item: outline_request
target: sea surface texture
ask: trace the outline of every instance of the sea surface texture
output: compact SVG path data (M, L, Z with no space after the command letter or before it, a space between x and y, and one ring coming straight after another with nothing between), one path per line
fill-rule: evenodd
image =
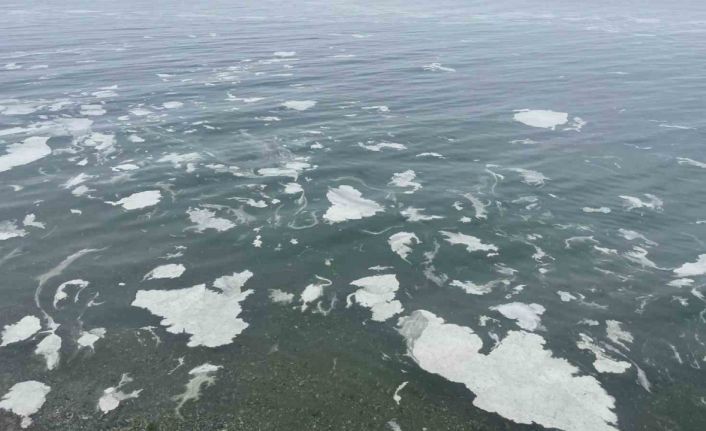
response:
M2 1L0 17L0 430L527 430L706 430L706 4L702 1L417 1L135 1Z

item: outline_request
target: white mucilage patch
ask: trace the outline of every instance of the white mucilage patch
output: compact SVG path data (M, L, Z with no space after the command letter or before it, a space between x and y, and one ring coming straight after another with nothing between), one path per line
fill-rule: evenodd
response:
M557 112L549 110L536 110L524 109L517 111L514 115L514 120L531 127L555 130L557 126L563 125L568 122L568 114L563 112Z
M706 274L706 254L702 254L698 256L696 261L692 263L686 263L677 268L673 270L676 275L680 277L688 277L704 275Z
M165 264L157 267L152 270L143 277L143 280L156 279L172 279L179 278L184 273L186 269L184 265L180 264Z
M189 208L187 211L190 221L196 225L191 228L198 232L202 232L206 230L211 229L221 232L226 231L234 227L236 224L225 218L217 217L215 212L211 210L202 208Z
M393 176L388 184L398 187L403 188L409 188L403 193L408 194L412 194L422 188L421 184L413 180L416 178L416 173L412 170L408 170L403 172L393 174Z
M27 138L21 143L11 144L6 147L6 153L0 156L0 173L11 170L16 167L26 165L41 159L51 154L51 148L46 144L50 137L44 137L37 136Z
M394 298L399 287L399 283L395 274L384 274L366 277L351 282L351 285L361 288L347 297L347 307L351 307L353 299L359 305L369 308L372 312L372 320L382 322L403 311L402 303Z
M8 220L6 221L0 221L0 241L18 237L23 237L28 233L24 229L20 228L14 220Z
M175 334L186 333L190 335L187 346L192 347L200 346L213 347L230 344L236 336L248 327L248 323L237 317L242 310L241 304L254 290L241 290L253 273L245 269L243 272L221 277L214 281L213 287L219 291L208 289L204 283L188 288L169 290L139 290L131 305L147 309L152 313L163 318L160 323L169 332Z
M604 373L623 373L628 370L631 366L630 362L616 360L610 357L604 348L596 344L594 340L588 335L582 333L580 334L580 339L577 343L577 347L580 349L590 351L595 357L593 364L597 372Z
M344 185L335 188L328 189L327 198L331 204L323 217L331 223L337 223L349 220L357 220L375 215L376 213L384 211L383 207L374 201L363 198L361 193L356 189L350 186Z
M412 249L411 247L416 244L422 244L418 237L414 233L406 232L399 232L394 234L389 237L388 242L392 251L398 254L403 260L407 261L407 256L411 253Z
M533 331L541 327L541 316L545 311L544 307L536 303L528 304L517 302L505 304L489 308L492 310L496 310L504 316L509 319L515 320L518 326L523 329L529 331Z
M201 390L204 386L208 387L215 383L215 378L214 374L223 367L207 363L203 364L188 371L191 379L186 383L185 392L173 398L179 403L175 409L176 412L179 416L181 408L187 402L191 400L197 400L200 398Z
M10 344L27 340L36 334L41 328L41 321L35 316L31 315L27 315L15 323L4 326L1 337L2 342L0 347L6 346Z
M499 250L495 245L483 243L480 239L473 236L460 233L456 233L445 231L439 231L444 236L446 241L453 245L464 245L469 253L470 252L481 251L496 252Z
M554 357L551 351L545 348L545 340L539 335L522 331L511 331L487 354L479 353L483 347L483 340L470 328L448 323L426 310L418 310L398 320L399 333L406 339L408 355L423 369L452 381L464 384L475 396L473 403L476 407L495 413L520 424L537 424L566 431L617 431L617 417L614 412L615 401L591 375L579 375L580 370L562 358Z
M281 105L286 108L291 110L302 111L307 110L314 107L318 102L311 100L293 100L287 101Z
M158 190L151 190L149 191L137 192L115 202L106 202L115 206L121 206L126 210L133 210L140 209L156 205L161 199L161 192Z
M0 409L9 411L21 417L21 428L27 428L33 423L31 416L39 411L46 401L47 394L51 391L50 387L43 383L31 380L18 383L12 386L0 401Z
M122 401L139 397L142 389L135 390L131 392L127 393L121 390L122 387L131 383L134 381L127 373L123 373L117 386L106 388L103 393L98 402L97 408L104 414L108 413L118 407Z

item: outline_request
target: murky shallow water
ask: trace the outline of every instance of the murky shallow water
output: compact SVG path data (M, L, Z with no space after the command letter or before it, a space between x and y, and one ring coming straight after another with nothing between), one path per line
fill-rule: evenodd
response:
M450 1L440 5L322 3L174 5L168 2L142 7L97 2L54 5L11 3L0 20L0 268L1 274L0 425L9 429L143 429L149 425L170 429L513 429L553 427L567 430L700 429L706 426L706 309L704 298L706 263L706 154L704 150L703 7L693 3L676 12L661 4L573 7L558 3L529 11L521 1L485 6Z

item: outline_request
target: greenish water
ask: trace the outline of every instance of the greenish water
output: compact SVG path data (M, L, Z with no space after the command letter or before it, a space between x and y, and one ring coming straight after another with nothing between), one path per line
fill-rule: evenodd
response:
M6 2L0 22L0 276L0 429L17 430L25 407L24 425L37 430L157 429L511 430L556 428L570 430L698 430L706 427L706 304L706 195L703 27L706 7L686 1L679 10L662 1L583 5L551 1L538 5L516 0L487 5L477 2L263 2L186 4L174 2Z

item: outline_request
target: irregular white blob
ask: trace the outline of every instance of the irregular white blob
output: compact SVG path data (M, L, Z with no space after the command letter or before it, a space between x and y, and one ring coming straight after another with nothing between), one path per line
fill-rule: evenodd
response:
M406 382L401 383L396 389L393 395L393 399L397 405L399 405L401 400L401 396L399 394L402 389L408 384L408 381L404 381Z
M559 296L561 301L564 302L570 302L570 301L578 299L576 296L568 292L562 291L556 291Z
M136 108L129 111L132 114L139 117L146 116L152 113L153 112L149 110L144 108Z
M681 278L670 281L668 284L668 286L680 288L685 287L691 286L694 282L694 280L693 279L685 278Z
M297 100L293 100L291 101L287 101L282 104L285 108L299 111L303 111L311 108L315 106L317 102L316 101L308 100L299 101Z
M623 342L632 343L634 339L631 333L622 329L622 323L618 321L613 320L609 320L605 322L607 327L606 330L607 336L611 341L627 350L630 350Z
M402 188L412 188L404 192L406 194L411 194L417 191L422 188L421 184L417 182L413 181L416 177L416 173L412 170L408 170L400 173L394 173L389 184Z
M65 183L64 183L63 187L67 189L72 188L79 185L92 178L92 176L84 173L81 173L71 178Z
M178 278L184 273L186 268L183 264L165 264L157 267L152 270L143 277L143 280L152 279L171 279Z
M80 185L82 186L77 187L73 190L70 192L75 196L82 196L89 192L95 190L90 189L86 186L84 185Z
M374 201L363 198L360 192L356 189L347 185L343 185L336 188L330 188L327 194L327 198L332 205L326 212L323 217L331 223L336 223L348 220L356 220L372 216L378 212L383 212L384 208Z
M638 208L642 208L651 209L657 211L662 211L663 201L656 196L652 194L644 194L644 196L648 198L648 201L644 201L637 197L622 195L618 196L625 201L624 204L628 211Z
M182 102L178 101L170 101L162 103L162 106L167 109L175 109L183 107L184 105Z
M80 111L81 115L92 116L100 116L105 115L106 111L102 105L96 104L90 104L88 105L81 105L81 109Z
M111 168L114 171L118 172L129 171L138 170L139 166L135 164L131 163L124 163Z
M393 419L393 420L388 421L386 424L389 428L392 431L402 431L402 429L398 423Z
M316 276L319 281L306 286L301 295L301 312L305 311L308 307L308 303L309 304L318 299L323 295L324 287L330 286L332 284L331 280L322 277Z
M204 385L207 387L213 385L215 381L214 373L219 370L223 366L217 366L209 363L205 363L197 367L196 367L189 371L189 375L192 376L186 385L185 392L173 398L179 402L175 410L180 416L180 409L187 401L194 400L199 400L201 389Z
M487 213L486 209L489 204L484 204L480 199L469 193L462 195L470 201L474 209L475 213L475 217L478 219L487 219Z
M701 168L706 170L706 163L697 161L689 158L685 158L679 157L677 159L679 164L682 165L688 165Z
M604 373L623 373L632 366L630 363L625 361L621 361L610 358L607 354L605 349L597 345L592 338L585 334L581 333L580 335L581 339L577 343L577 347L583 350L587 350L594 354L595 360L593 364L597 372Z
M572 131L581 132L582 128L588 123L585 121L580 117L576 116L577 117L573 117L573 119L571 123L566 127L562 130L568 131Z
M696 261L692 263L686 263L678 268L674 269L674 272L677 276L682 277L698 276L706 274L706 254L702 254L698 256Z
M62 342L61 338L59 336L52 332L41 341L35 348L35 354L43 356L48 370L54 370L59 363L60 357L60 350Z
M96 342L106 336L106 328L95 328L88 331L82 331L80 336L77 340L78 347L87 347L93 350L95 342Z
M531 139L518 139L516 140L511 140L510 143L513 144L530 145L534 145L540 143L536 141Z
M116 202L106 202L115 206L120 205L126 210L132 210L144 208L156 205L161 199L161 192L158 190L151 190L149 191L137 192Z
M541 327L541 315L545 312L545 308L541 305L534 303L528 304L517 302L503 304L498 306L490 307L491 310L495 310L499 312L505 317L516 321L517 325L526 330L533 331Z
M659 244L650 240L643 235L635 231L621 228L620 227L619 232L622 237L629 241L634 241L632 240L640 239L648 245L652 246L656 246Z
M172 290L139 290L132 305L143 308L163 318L160 324L166 327L168 332L178 334L185 332L191 335L186 346L193 347L197 346L216 347L231 343L233 339L250 325L236 316L242 311L240 303L251 294L253 290L240 291L245 283L253 274L247 270L240 273L235 273L231 276L223 276L214 281L213 286L222 292L217 292L207 289L205 283L188 288Z
M138 135L132 134L128 136L128 140L133 143L143 143L146 141Z
M53 307L57 310L59 302L69 297L65 289L70 286L74 286L78 287L79 292L84 289L89 285L89 282L84 280L78 279L67 281L58 286L54 296L53 303Z
M67 135L76 136L81 136L89 132L93 121L89 119L81 118L59 118L54 120L35 123L25 127L14 127L7 129L0 130L0 136L12 135L21 133L48 134L54 136L63 136Z
M37 136L27 138L21 143L11 144L6 147L6 154L0 156L0 172L10 171L13 168L31 163L41 159L51 154L51 148L46 144L50 137L42 137Z
M351 282L350 284L361 288L347 297L347 307L352 305L351 298L355 299L356 303L360 305L371 309L372 313L372 320L382 322L403 311L402 305L399 301L394 299L396 292L400 287L395 274L385 274L366 277Z
M379 112L388 112L390 111L388 107L384 105L378 105L376 106L371 106L363 107L360 109L367 110L376 110Z
M550 179L542 174L541 172L519 168L511 168L510 170L518 173L523 177L522 182L529 185L535 186L539 186L544 185L545 181Z
M296 194L300 193L304 191L301 185L297 183L293 182L292 182L285 184L285 188L284 193L289 194Z
M263 247L262 246L262 239L261 235L257 235L253 241L252 243L254 247L259 248Z
M399 212L401 215L411 222L428 221L438 219L443 219L443 216L431 215L427 215L423 214L424 208L409 207Z
M115 136L110 134L106 134L95 132L89 135L83 142L83 145L93 148L98 151L102 152L104 155L112 153L115 149Z
M278 117L274 116L265 116L263 117L255 117L255 119L266 122L277 122L282 120Z
M440 318L425 310L419 310L398 320L399 331L406 341L408 353L422 369L441 376L451 381L463 384L476 395L473 404L477 407L523 424L536 423L545 427L561 429L567 431L617 431L617 417L613 411L615 402L592 376L578 376L579 370L564 359L552 357L552 352L544 348L545 341L541 336L521 331L511 331L487 354L480 353L484 343L470 328L446 323Z
M23 225L26 226L38 228L43 229L46 227L44 223L38 222L36 221L36 217L33 213L25 216L23 220Z
M447 242L453 245L465 245L468 252L481 251L497 252L499 250L495 245L483 243L480 239L473 236L445 231L440 231L441 234L444 235Z
M557 112L549 110L534 110L524 109L517 111L514 115L514 120L529 126L539 128L545 128L555 130L556 126L562 125L568 122L568 114L563 112Z
M404 232L400 232L389 236L388 242L393 252L397 253L403 260L407 261L407 257L412 250L411 246L415 244L422 244L418 237L414 233Z
M38 412L46 401L46 395L50 392L51 388L43 383L31 380L18 383L14 385L10 388L9 392L5 394L0 402L0 409L9 411L21 417L21 428L27 428L32 424L32 420L30 416Z
M442 66L441 63L433 63L423 66L423 70L434 71L453 72L457 71L455 69L448 67Z
M196 209L188 208L187 213L191 222L197 224L193 228L198 232L202 232L207 229L213 229L220 232L226 231L236 226L235 224L229 220L224 218L217 217L214 211L198 208Z
M648 267L656 269L660 269L654 262L647 258L648 251L642 247L634 246L632 251L627 252L624 254L627 259L640 265L644 267Z
M294 51L278 51L273 53L273 56L278 57L292 57L296 55L296 52Z
M611 212L611 209L607 207L600 207L596 208L588 207L584 207L583 206L582 211L586 213L600 213L607 214Z
M17 226L16 222L8 220L6 221L0 221L0 241L5 240L12 238L25 236L27 233L25 230Z
M476 295L483 295L491 292L494 287L499 284L504 282L496 280L484 284L478 285L471 281L466 281L452 280L449 285L460 288L469 294Z
M28 339L38 332L41 328L41 321L35 316L27 315L15 323L4 326L1 337L2 341L0 347L9 345L10 344L23 341Z
M247 198L235 197L233 199L246 204L247 205L251 207L258 208L263 208L267 207L267 203L263 200L259 200L257 201L251 198Z
M105 389L98 402L98 409L104 414L105 414L117 408L121 402L130 399L138 398L143 389L140 389L127 393L120 390L123 386L133 382L133 380L127 373L123 373L119 384L115 387L110 387Z
M441 158L441 159L445 158L442 154L434 152L424 152L416 155L415 157L424 157Z
M359 147L375 152L379 152L386 148L397 150L399 151L407 149L405 145L397 143L382 142L378 144L370 144L366 145L362 143L358 143Z
M279 289L271 289L269 292L269 297L272 302L276 303L285 304L289 304L293 302L294 298L294 294L286 292Z
M584 243L588 242L593 243L600 243L592 236L575 236L565 239L564 244L565 244L565 248L568 249L572 248L572 244L577 243Z

